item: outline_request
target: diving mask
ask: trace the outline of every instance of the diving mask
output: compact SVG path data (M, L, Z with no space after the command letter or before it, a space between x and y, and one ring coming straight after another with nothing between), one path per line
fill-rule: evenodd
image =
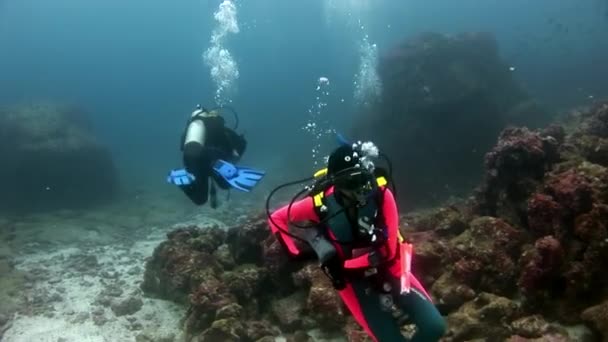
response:
M344 197L347 199L355 201L362 205L366 203L371 192L375 189L374 184L374 179L372 174L363 168L350 168L340 172L334 177L333 182L337 191Z

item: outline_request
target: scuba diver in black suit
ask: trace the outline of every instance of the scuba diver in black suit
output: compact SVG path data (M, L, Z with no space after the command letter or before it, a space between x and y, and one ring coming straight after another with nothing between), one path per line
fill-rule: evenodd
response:
M217 208L217 191L215 185L226 190L231 187L248 193L263 177L265 172L235 165L239 161L246 149L247 143L243 135L237 134L235 130L238 125L238 117L233 109L229 107L220 107L209 110L198 105L191 115L182 136L180 145L183 156L183 162L184 168L172 170L167 178L168 182L178 186L190 199L194 203L198 205L204 205L209 199L211 208ZM225 120L220 114L221 109L229 109L235 114L236 124L234 130L226 127Z

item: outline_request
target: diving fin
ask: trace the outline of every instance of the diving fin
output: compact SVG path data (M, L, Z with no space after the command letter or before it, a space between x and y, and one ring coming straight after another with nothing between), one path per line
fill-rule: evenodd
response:
M236 189L246 192L248 192L265 176L265 172L245 167L239 167L220 159L213 164L213 170L227 182L231 186Z
M196 177L187 171L188 170L182 169L172 169L167 177L167 182L178 186L185 186L189 185L195 181Z

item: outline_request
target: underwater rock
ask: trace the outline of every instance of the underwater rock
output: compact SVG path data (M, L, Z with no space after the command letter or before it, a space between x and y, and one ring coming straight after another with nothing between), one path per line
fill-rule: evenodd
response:
M535 125L547 121L548 114L536 105L514 79L508 65L500 57L498 45L491 33L482 32L454 35L444 35L437 33L423 33L404 41L391 49L380 58L378 72L383 88L382 96L367 108L363 108L361 118L356 124L353 135L365 140L369 136L392 160L395 169L400 171L394 176L399 189L407 189L407 197L416 199L415 204L398 197L404 205L419 206L468 192L480 179L483 154L491 148L500 130L510 124Z
M288 254L284 249L284 248L281 244L275 237L269 236L263 243L263 260L264 264L271 272L271 276L278 273L285 267L289 264L290 260Z
M566 132L563 126L560 125L556 123L552 123L540 131L540 135L544 138L549 140L554 139L560 145L564 143L566 136Z
M236 263L234 259L231 254L229 245L225 244L223 244L217 248L213 253L213 255L220 264L226 269L230 269L234 267L235 267Z
M217 310L216 315L216 319L235 318L239 319L238 318L242 316L243 312L243 307L236 303L231 303Z
M50 103L32 103L0 108L0 154L3 166L0 170L0 210L28 212L60 209L89 207L108 202L114 198L119 187L116 169L109 151L97 141L93 130L82 109ZM27 179L27 182L17 182L16 179Z
M269 336L277 335L276 330L266 322L259 321L260 316L269 314L269 303L285 294L293 288L291 273L276 276L279 282L268 282L270 271L263 259L261 242L270 236L269 228L260 226L262 222L259 217L254 217L244 223L245 231L239 232L237 227L233 227L227 232L215 227L202 228L195 226L180 227L167 234L167 239L156 248L151 258L147 261L142 287L144 294L171 300L189 305L183 321L183 327L188 339L234 338L235 333L240 338L253 341ZM242 325L243 330L227 331L222 324L236 318ZM309 293L305 292L300 304L302 308ZM266 236L261 236L261 228L265 229ZM244 263L250 259L253 263Z
M245 334L245 328L242 322L233 318L226 319L222 319L214 321L209 328L192 341L201 342L214 342L218 341L233 342L239 342Z
M537 338L528 338L521 336L515 335L517 336L512 336L505 341L510 342L569 342L573 340L566 334L556 333L550 333Z
M583 136L575 141L577 146L581 151L582 156L592 163L596 163L604 166L608 166L608 138L602 138L594 136Z
M111 305L111 309L117 317L118 316L131 315L139 311L143 307L143 302L141 298L135 297L129 297L123 300L115 302Z
M534 244L534 248L525 252L522 258L523 268L518 283L524 293L528 295L535 292L551 289L551 284L559 274L559 272L564 260L564 251L559 240L552 236L546 236L537 240Z
M292 331L299 328L302 324L302 317L304 309L304 304L306 300L306 293L298 292L290 296L273 301L272 306L272 312L280 323L280 326L286 331Z
M310 288L306 304L306 309L308 313L317 323L320 328L330 331L341 328L345 322L345 314L343 308L343 304L339 296L336 292L328 279L326 277L314 279L315 280Z
M608 341L608 299L600 304L590 307L583 311L581 315L581 319L590 325L594 329L599 332L602 336L604 341Z
M326 277L323 273L319 268L319 267L312 264L308 264L296 272L292 275L293 281L297 287L308 288L313 284L320 280L324 279Z
M271 341L275 341L274 337L280 334L279 330L272 326L266 321L255 320L246 322L245 332L245 336L247 340L254 341L258 341L264 339L271 339Z
M297 331L291 335L287 337L286 342L314 342L315 340L307 333L303 331Z
M414 245L414 256L412 259L412 269L415 276L425 285L430 287L441 275L444 270L444 266L451 258L452 250L448 244L448 240L440 237L433 231L420 232L404 233L403 235L408 241Z
M535 190L542 181L545 174L555 162L559 161L558 142L554 137L544 137L540 134L524 128L509 127L503 131L499 137L498 144L485 156L485 174L484 179L480 187L476 189L475 200L473 207L475 212L482 215L499 216L506 219L513 224L523 225L522 219L525 215L526 207L522 205Z
M97 274L99 269L100 265L96 256L92 254L74 254L69 257L69 268L74 270L79 273L90 274Z
M583 241L589 243L605 240L608 236L608 231L606 225L608 221L608 205L594 205L592 210L589 212L576 217L574 225L574 235Z
M580 126L580 130L585 134L595 136L602 138L608 138L608 102L599 102L584 114L584 119Z
M553 197L556 202L560 204L562 208L566 210L569 215L575 216L579 214L584 213L590 210L592 206L592 188L585 176L575 170L571 169L564 172L552 175L545 185L545 191Z
M349 317L345 326L343 330L346 338L348 342L371 342L372 340L367 334L355 321L352 317Z
M212 238L220 238L224 235L217 229L204 230L194 227L180 228L167 234L168 239L155 248L152 258L146 262L146 268L144 274L144 281L141 286L146 294L183 303L188 302L188 295L197 287L202 280L213 281L219 274L221 267L212 256L213 250L207 250L219 247L221 242L211 242Z
M451 271L447 271L435 282L431 288L431 292L437 299L436 304L441 312L451 312L459 308L462 304L475 298L476 294L474 290L468 286L463 284L457 279L456 279Z
M237 302L236 298L228 290L221 281L215 278L210 277L200 282L197 288L189 295L191 307L186 320L185 326L188 333L200 331L208 326L215 318L217 311L222 308Z
M508 323L522 315L518 304L506 298L486 293L480 293L475 299L464 304L457 312L453 313L448 316L448 332L446 337L450 341L460 341L471 340L477 338L486 338L491 336L497 340L505 340L510 334L510 330Z
M437 234L443 236L457 235L463 232L467 227L467 219L463 213L457 208L452 206L442 207L428 211L411 213L401 218L401 221L405 223L407 227L411 227L413 231L432 231ZM407 232L407 228L403 229Z
M528 202L527 217L529 231L536 237L540 237L555 234L564 230L562 222L563 222L563 209L561 205L553 200L553 197L541 193L537 193L532 195Z
M229 229L228 232L227 243L232 247L231 251L234 258L237 263L258 263L262 258L263 247L262 246L264 241L270 236L267 223L267 217L264 215L259 215L254 217L243 224Z
M511 322L511 327L514 333L521 337L530 338L537 338L542 336L547 333L550 327L549 323L546 322L542 316L538 315L533 315L531 316L526 316Z
M169 333L165 333L161 331L146 330L139 334L135 338L135 342L175 342L176 338L174 334Z
M257 340L254 341L256 342L276 342L276 341L275 337L271 336L266 336ZM286 341L289 341L287 338Z
M220 228L216 227L202 227L204 233L198 234L194 234L191 236L189 241L186 241L190 248L194 250L210 254L213 254L222 244L225 239L226 234L224 230Z
M516 290L514 279L517 274L517 259L520 254L521 248L525 240L525 234L500 219L492 217L480 217L471 221L469 229L450 241L458 258L453 266L454 276L458 279L460 284L466 285L473 289L499 294L510 294Z
M245 302L257 296L262 289L267 276L267 270L261 267L249 264L245 264L237 267L232 271L225 272L221 277L224 288L225 287L241 302Z

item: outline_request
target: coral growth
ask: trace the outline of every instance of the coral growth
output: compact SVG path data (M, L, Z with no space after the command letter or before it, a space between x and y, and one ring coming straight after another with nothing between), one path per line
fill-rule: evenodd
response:
M525 209L524 202L542 181L546 171L560 158L557 153L558 141L551 136L543 136L539 133L531 131L526 128L516 128L512 127L504 130L499 137L498 145L485 156L485 177L483 182L476 192L475 211L480 214L502 217L515 224L522 224L524 220Z
M184 329L189 338L204 341L253 341L278 335L280 327L284 332L297 332L305 328L320 327L328 331L340 331L345 322L342 304L320 268L310 265L293 274L284 261L285 253L275 248L263 217L256 217L240 226L224 231L216 227L199 227L193 226L174 230L167 235L168 239L156 248L152 257L147 263L144 281L142 287L146 294L176 301L189 306L184 321Z

